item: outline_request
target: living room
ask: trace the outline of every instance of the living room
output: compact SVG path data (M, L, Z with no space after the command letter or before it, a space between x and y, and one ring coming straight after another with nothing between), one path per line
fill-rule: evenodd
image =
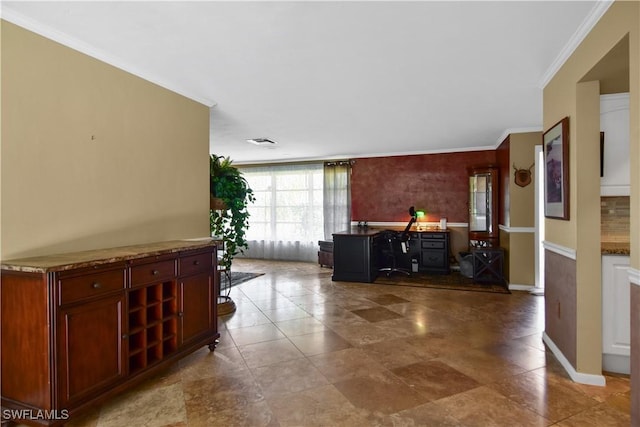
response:
M7 260L176 239L196 238L209 235L207 161L211 151L209 107L3 19L2 24L2 259ZM547 237L564 255L546 267L545 309L548 317L545 332L578 380L599 379L602 373L600 260L599 217L588 212L601 212L597 168L599 157L598 123L600 94L630 92L631 248L631 300L636 308L640 299L637 288L640 264L638 228L639 161L638 122L638 29L640 13L635 2L614 2L543 88L541 127L536 131L508 133L483 150L451 153L414 153L403 156L357 157L353 170L353 221L406 222L406 209L413 204L424 204L429 222L445 216L454 230L456 223L467 223L465 210L444 196L456 192L467 194L466 167L494 161L511 177L512 157L505 157L500 145L509 136L510 156L518 156L517 167L527 167L536 161L529 146L563 117L570 117L570 199L568 220L546 219ZM594 79L603 60L623 40L628 40L626 89L618 90L619 77ZM509 268L508 275L524 274L511 282L532 285L535 267L529 254L524 255L526 267ZM631 419L637 420L640 403L637 377L632 373ZM375 173L399 190L393 197L370 183ZM506 227L533 227L532 222L520 223L513 216L506 220L504 206L500 211ZM410 168L411 182L389 171ZM464 230L454 240L455 248L465 247ZM640 346L640 337L632 336L632 352ZM423 188L417 198L414 188ZM514 146L527 147L520 153Z

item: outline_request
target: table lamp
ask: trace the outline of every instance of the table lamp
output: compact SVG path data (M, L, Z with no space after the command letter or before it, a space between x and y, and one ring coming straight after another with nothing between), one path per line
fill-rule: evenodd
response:
M425 211L423 210L417 210L415 211L416 215L416 229L419 231L423 230L423 228L420 223L420 222L424 217L425 219Z

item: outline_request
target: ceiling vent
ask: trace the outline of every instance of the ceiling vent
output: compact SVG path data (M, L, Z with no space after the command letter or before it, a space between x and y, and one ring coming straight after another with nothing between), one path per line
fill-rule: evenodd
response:
M266 138L255 138L253 139L247 139L246 141L253 144L260 146L268 146L275 145L278 143L276 142Z

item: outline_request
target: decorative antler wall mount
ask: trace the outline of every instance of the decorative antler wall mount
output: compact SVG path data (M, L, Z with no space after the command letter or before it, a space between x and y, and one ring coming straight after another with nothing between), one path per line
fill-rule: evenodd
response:
M521 187L525 187L530 184L532 179L531 176L531 170L535 164L534 162L528 169L518 169L514 162L513 167L515 171L514 178L515 184Z

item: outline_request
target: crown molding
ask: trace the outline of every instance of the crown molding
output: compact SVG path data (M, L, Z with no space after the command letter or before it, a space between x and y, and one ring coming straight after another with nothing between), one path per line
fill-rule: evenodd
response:
M497 149L504 141L509 135L514 134L523 133L538 132L542 132L543 130L541 126L537 126L535 127L509 128L504 131L498 139L495 144L494 149Z
M613 3L613 0L598 0L590 12L582 23L575 32L544 74L538 85L542 90L545 87L573 53Z
M1 6L0 14L0 18L53 41L110 65L171 91L197 102L205 105L211 108L217 104L212 100L193 93L160 77L147 72L124 60L115 56L109 54L95 47L84 42L27 17L11 9L5 4Z

